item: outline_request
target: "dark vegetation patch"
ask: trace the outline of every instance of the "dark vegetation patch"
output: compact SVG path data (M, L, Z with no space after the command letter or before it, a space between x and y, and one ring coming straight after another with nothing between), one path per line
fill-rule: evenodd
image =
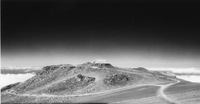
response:
M122 74L116 74L112 75L108 77L104 80L104 83L107 85L126 85L128 82L129 81L132 79L132 77L131 79L128 75Z

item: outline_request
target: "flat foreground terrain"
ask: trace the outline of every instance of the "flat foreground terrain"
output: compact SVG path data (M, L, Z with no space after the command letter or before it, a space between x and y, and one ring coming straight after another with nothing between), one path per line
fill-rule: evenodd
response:
M181 80L174 84L159 85L145 86L134 88L123 90L118 91L107 94L101 94L90 96L85 96L76 100L79 102L88 102L107 103L111 103L116 104L114 103L121 104L200 104L200 84L188 82L186 81Z

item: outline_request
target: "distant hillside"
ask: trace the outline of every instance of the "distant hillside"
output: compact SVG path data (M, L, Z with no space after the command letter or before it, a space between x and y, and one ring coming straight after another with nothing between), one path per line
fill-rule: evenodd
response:
M54 65L47 66L43 67L43 69L37 72L35 76L29 79L22 83L20 83L14 86L9 87L1 93L7 94L6 93L20 94L41 95L69 95L86 94L100 92L123 87L133 85L152 84L165 83L173 81L169 78L173 78L173 77L165 75L159 72L155 71L150 71L146 69L141 67L137 68L130 68L128 69L116 67L108 63L92 63L88 62L88 63L81 64L76 66L68 64ZM6 100L6 97L2 98ZM31 102L31 99L30 101L27 102Z

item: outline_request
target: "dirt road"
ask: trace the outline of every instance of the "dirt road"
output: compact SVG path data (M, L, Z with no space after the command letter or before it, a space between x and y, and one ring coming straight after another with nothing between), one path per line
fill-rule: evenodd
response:
M171 86L180 82L179 80L173 80L177 82L173 83L172 83L165 85L160 85L160 89L158 91L158 95L160 98L161 96L163 100L164 99L167 103L172 104L181 104L179 102L171 98L170 98L164 93L165 89L166 89Z

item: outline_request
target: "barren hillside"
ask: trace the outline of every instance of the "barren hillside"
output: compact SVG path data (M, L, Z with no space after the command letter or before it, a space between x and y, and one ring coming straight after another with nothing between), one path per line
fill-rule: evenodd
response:
M74 97L107 92L115 90L120 88L135 87L144 85L163 84L167 83L174 82L173 77L168 76L155 71L150 71L146 69L141 67L137 68L130 68L128 69L116 67L108 63L97 63L93 62L93 63L88 62L88 63L81 64L76 66L67 64L57 65L46 66L33 77L29 79L22 83L18 83L13 86L6 87L2 91L2 102L13 102L22 103L20 102L29 103L41 103L46 102L50 103L61 102L71 102ZM60 100L51 100L59 97ZM64 97L66 98L65 100L61 99Z

